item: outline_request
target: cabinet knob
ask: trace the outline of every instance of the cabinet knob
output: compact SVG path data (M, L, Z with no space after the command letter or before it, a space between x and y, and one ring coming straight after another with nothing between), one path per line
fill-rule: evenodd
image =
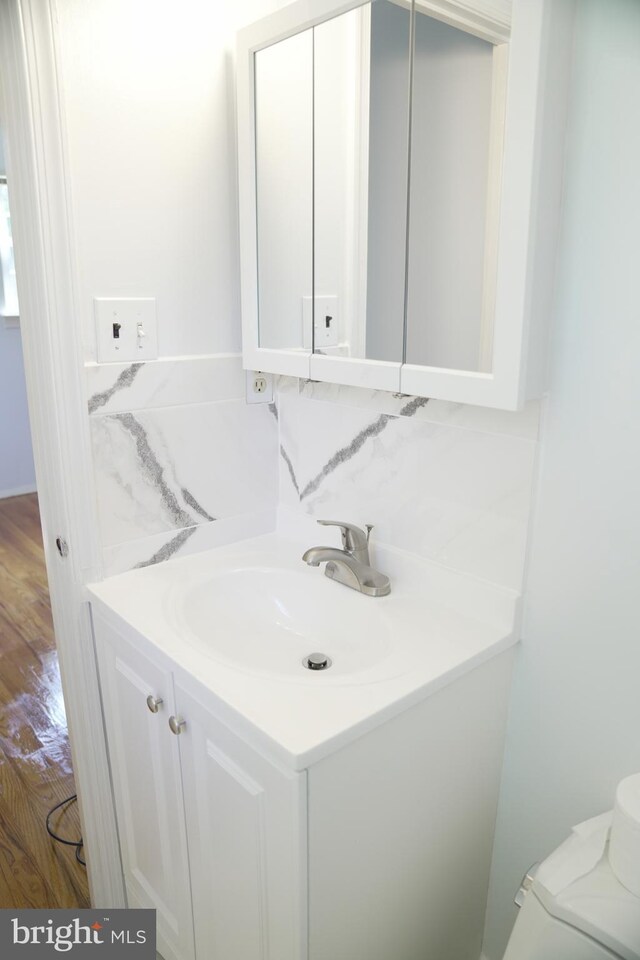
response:
M182 729L186 726L186 722L184 719L172 715L169 719L169 725L171 732L175 735L181 735Z
M150 712L156 714L163 702L163 699L160 697L157 698L150 694L146 699L147 706Z

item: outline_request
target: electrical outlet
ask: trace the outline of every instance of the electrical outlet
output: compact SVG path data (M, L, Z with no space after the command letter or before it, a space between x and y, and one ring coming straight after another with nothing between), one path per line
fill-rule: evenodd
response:
M156 303L154 298L134 298L126 299L104 298L94 298L94 305L97 339L97 357L99 362L122 362L154 359L158 358Z
M273 402L273 375L259 371L246 371L246 399L247 403L269 403Z

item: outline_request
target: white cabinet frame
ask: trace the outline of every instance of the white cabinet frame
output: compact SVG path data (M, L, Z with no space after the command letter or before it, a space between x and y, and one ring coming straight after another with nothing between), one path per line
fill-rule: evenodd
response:
M453 401L516 410L529 398L541 395L545 390L546 350L554 286L555 262L561 205L565 123L567 107L574 0L513 0L507 83L507 92L498 222L495 237L489 238L489 248L495 243L495 300L491 373L480 373L403 364L401 376L401 392Z
M237 74L239 186L242 294L243 360L245 368L505 409L519 409L528 398L543 394L545 387L547 333L553 298L555 259L561 200L565 125L575 0L416 0L418 10L495 44L491 147L486 234L481 366L490 372L462 371L410 364L318 355L307 351L270 350L259 346L254 79L254 54L259 50L361 5L360 0L301 0L239 32Z

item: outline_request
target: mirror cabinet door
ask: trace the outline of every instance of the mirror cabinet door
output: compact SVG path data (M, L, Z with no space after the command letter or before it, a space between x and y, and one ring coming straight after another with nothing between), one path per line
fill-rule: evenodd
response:
M412 4L375 0L314 27L314 273L313 346L315 354L401 363L403 358L408 180L410 52Z
M415 15L412 102L410 216L408 250L406 336L404 362L415 365L491 374L492 364L500 174L504 112L504 64L507 49L426 15L418 2Z
M306 30L256 52L254 56L255 98L255 137L258 346L272 350L311 351L311 329L303 329L301 306L304 299L311 297L313 272L312 207L313 173L313 31Z
M409 133L410 48L412 3L407 0L374 0L254 52L258 347L349 358L402 362L404 333Z

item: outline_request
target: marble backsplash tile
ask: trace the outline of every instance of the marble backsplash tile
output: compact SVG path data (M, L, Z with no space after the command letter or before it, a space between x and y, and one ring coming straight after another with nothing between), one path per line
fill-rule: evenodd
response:
M278 502L301 516L375 523L374 538L507 587L519 590L523 571L539 415L537 402L516 414L375 391L279 377L275 405L246 405L240 356L169 359L138 364L87 364L86 372L105 575L273 530Z
M536 450L537 410L520 414L478 414L470 408L449 411L454 421L473 422L479 418L484 428L461 426L444 416L444 409L430 420L425 413L433 402L384 394L359 399L359 404L342 402L344 388L332 396L312 385L283 381L278 392L280 431L280 503L317 518L342 519L374 524L376 539L518 591L521 587Z
M357 387L280 377L279 386L281 392L298 394L309 399L365 409L397 416L409 416L418 420L463 427L477 431L518 436L533 440L538 438L540 411L540 401L529 401L521 412L513 412L440 400L422 398Z
M219 354L199 357L175 357L151 361L126 363L86 363L85 368L89 414L112 413L231 399L242 399L245 395L245 379L240 354Z
M185 528L124 542L105 548L103 576L110 576L170 559L221 546L234 542L272 532L276 525L275 509L259 512L251 512Z
M86 365L87 391L104 576L262 533L274 528L278 481L277 470L278 433L275 406L266 404L246 405L245 378L239 355L220 355L212 357L184 357L143 363Z
M273 509L277 498L276 483L277 422L268 405L247 405L243 399L111 414L91 417L94 465L103 547L217 521L222 518Z

